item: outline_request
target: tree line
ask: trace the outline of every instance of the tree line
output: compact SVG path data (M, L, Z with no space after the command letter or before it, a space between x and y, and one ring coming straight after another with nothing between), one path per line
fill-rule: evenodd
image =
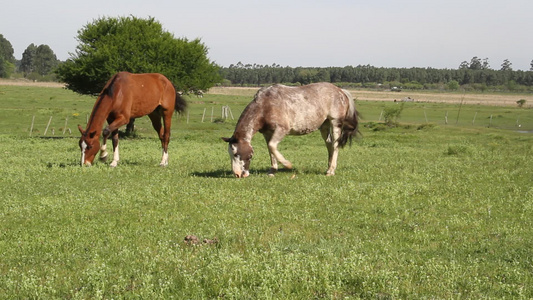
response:
M487 59L482 60L475 56L470 62L464 62L456 69L415 68L394 68L376 67L369 65L365 65L338 67L283 67L277 64L268 65L248 64L237 63L221 69L221 73L224 80L223 85L246 86L260 86L275 83L282 83L292 85L306 84L323 81L331 82L341 86L358 88L409 89L436 89L457 90L461 88L474 90L533 91L533 63L530 71L512 70L510 61L505 60L500 70L491 69Z
M365 65L338 67L283 67L278 64L265 65L236 63L226 67L221 67L210 61L207 56L207 48L199 39L191 40L177 38L162 29L162 25L153 18L143 19L132 17L104 18L95 20L79 30L77 38L80 42L74 54L65 62L60 62L52 50L48 45L29 45L24 52L20 61L15 60L11 43L0 34L0 78L23 77L33 80L58 80L66 83L68 88L83 94L96 94L113 74L119 71L127 71L135 73L156 72L166 75L180 91L187 93L205 90L216 84L239 86L262 86L277 83L298 85L324 81L334 83L340 86L356 88L400 89L489 90L502 91L533 92L533 59L529 71L513 70L511 62L506 59L497 70L490 67L488 58L482 59L476 56L469 61L463 61L457 69L413 68L388 68Z
M11 43L0 33L0 78L19 77L23 77L32 80L54 81L56 78L53 72L60 62L53 51L49 46L44 44L37 46L33 43L28 46L23 53L21 60L16 60L14 56L14 51Z

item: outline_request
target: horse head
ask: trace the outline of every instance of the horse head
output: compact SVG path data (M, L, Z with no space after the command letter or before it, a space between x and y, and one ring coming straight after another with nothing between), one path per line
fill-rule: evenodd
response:
M91 166L94 159L96 155L100 149L100 145L99 138L96 134L96 131L88 132L78 125L78 129L80 130L81 136L79 143L80 148L81 152L81 165Z
M245 177L249 177L249 170L250 162L252 158L253 154L253 148L249 141L240 140L234 137L230 138L221 138L228 143L228 152L230 156L232 167L233 174L238 178Z

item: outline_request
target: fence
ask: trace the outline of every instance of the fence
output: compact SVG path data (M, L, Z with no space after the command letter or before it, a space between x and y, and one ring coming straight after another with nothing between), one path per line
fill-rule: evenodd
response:
M35 135L50 136L59 136L72 135L73 130L70 126L69 121L73 121L67 117L58 117L50 116L45 120L41 116L36 119L36 115L33 115L29 127L29 136L31 137ZM210 110L210 115L208 115L208 108L203 108L203 113L201 118L201 123L206 122L208 117L211 123L217 122L220 120L224 120L228 119L235 120L233 113L229 105L223 105L221 108L220 115L215 114L215 106L212 106ZM191 116L190 111L187 111L186 116L183 116L179 119L186 118L186 123L189 124L194 119L200 120L195 115ZM89 114L87 114L85 120L85 124L88 124ZM80 122L78 114L75 117L78 123ZM77 130L77 122L76 124L73 131ZM38 133L42 132L42 134Z

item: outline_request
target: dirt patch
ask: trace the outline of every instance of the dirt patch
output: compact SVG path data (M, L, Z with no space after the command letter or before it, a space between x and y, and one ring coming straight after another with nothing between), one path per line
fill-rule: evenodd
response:
M399 101L408 97L415 102L431 102L457 104L461 103L465 104L480 105L509 106L517 106L517 101L521 99L527 100L523 108L533 108L533 95L525 94L468 93L463 95L459 93L401 91L403 92L381 91L357 90L350 90L351 94L356 100L371 101L386 101L390 102ZM242 87L212 87L207 94L229 95L253 97L260 88ZM25 79L0 79L0 85L49 87L64 88L66 84L57 82L36 82Z
M414 102L431 102L457 104L461 103L465 104L480 105L509 106L517 106L517 101L521 99L527 100L524 107L533 108L533 95L525 94L519 94L471 93L464 94L458 93L404 91L400 92L386 91L350 90L350 92L356 100L371 101L387 101L391 102L398 101L402 101L402 99L409 98ZM240 96L247 96L252 97L260 88L228 87L215 87L209 90L209 94L233 95Z
M54 82L37 82L25 79L0 79L0 85L9 86L28 86L45 87L64 88L65 84L64 83Z
M517 101L521 99L526 99L526 106L530 107L533 103L533 95L513 94L507 94L473 93L469 94L451 93L427 92L416 92L404 91L400 92L378 91L354 90L350 90L351 94L358 100L379 101L401 101L407 97L411 98L415 102L429 102L452 103L458 104L462 102L463 104L484 105L507 106L517 106Z

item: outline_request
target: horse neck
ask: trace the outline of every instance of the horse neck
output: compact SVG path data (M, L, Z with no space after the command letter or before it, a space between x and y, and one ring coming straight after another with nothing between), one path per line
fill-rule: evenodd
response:
M261 129L262 125L262 111L256 103L252 102L244 111L239 119L237 124L233 135L236 139L240 140L244 140L251 143L252 138L255 133Z
M112 99L107 96L100 96L94 106L90 117L87 125L86 132L90 132L95 131L97 132L96 136L100 136L104 124L111 110Z

